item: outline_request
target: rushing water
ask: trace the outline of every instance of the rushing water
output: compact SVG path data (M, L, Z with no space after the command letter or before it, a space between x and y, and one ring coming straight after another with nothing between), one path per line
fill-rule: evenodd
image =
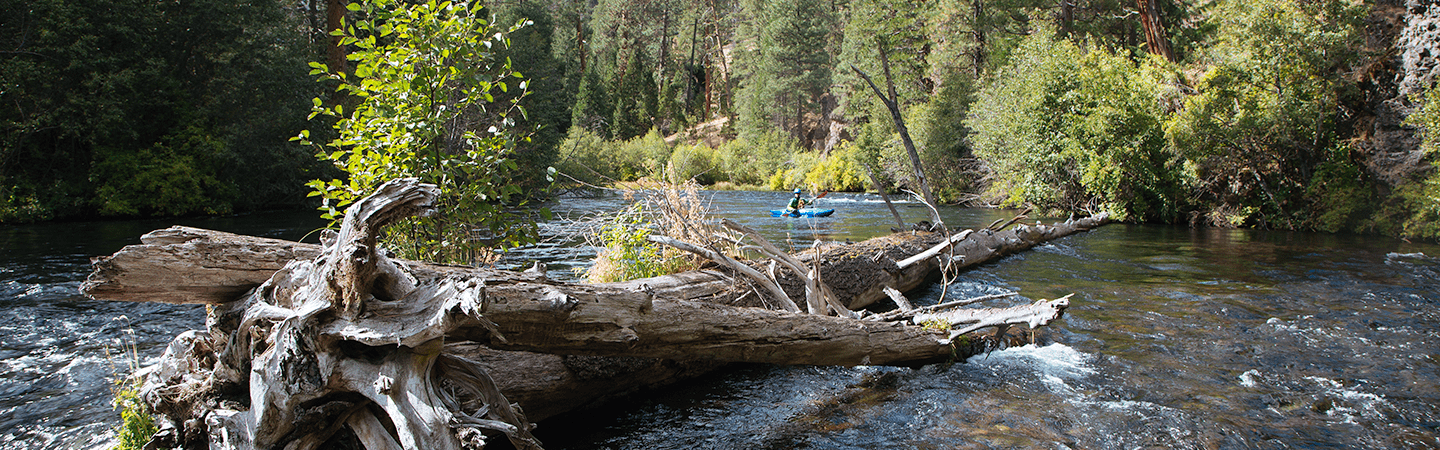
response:
M943 292L950 299L1017 290L1022 298L992 303L992 307L1075 293L1069 314L1038 335L1036 344L1002 350L961 363L920 368L740 366L602 408L545 421L537 432L550 449L1047 448L1440 448L1440 258L1440 247L1385 238L1239 230L1193 230L1179 227L1110 225L970 270ZM111 375L128 364L121 350L132 343L142 359L154 358L179 331L203 326L203 310L199 307L92 302L75 293L92 256L105 255L170 222L137 221L0 227L0 435L0 448L98 448L111 441L117 418L108 405ZM813 240L856 241L887 232L894 220L877 198L831 193L820 205L838 209L834 218L809 219L769 218L763 211L784 202L785 193L716 192L711 206L785 244L801 248ZM296 240L318 225L305 214L252 216L186 221L188 225ZM500 264L511 268L545 260L553 278L571 277L594 253L558 236L532 248L514 252ZM585 213L616 209L625 202L618 196L567 200L552 207L560 218L541 227L548 235L565 235ZM1007 216L1007 211L942 209L951 227L978 227ZM923 305L940 301L943 290L938 285L910 296ZM902 203L900 211L910 223L925 218L925 209Z

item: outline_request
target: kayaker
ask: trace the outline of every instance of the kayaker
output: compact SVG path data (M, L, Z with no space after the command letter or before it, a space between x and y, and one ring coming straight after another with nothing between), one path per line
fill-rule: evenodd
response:
M799 209L803 208L809 202L801 198L802 190L799 188L795 188L792 199L790 199L785 211L785 215L792 215L798 217Z

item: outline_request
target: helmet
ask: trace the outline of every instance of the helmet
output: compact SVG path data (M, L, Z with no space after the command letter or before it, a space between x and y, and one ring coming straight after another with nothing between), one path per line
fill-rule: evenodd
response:
M793 193L798 194L802 193L802 189L801 188L797 188L795 189L794 189Z

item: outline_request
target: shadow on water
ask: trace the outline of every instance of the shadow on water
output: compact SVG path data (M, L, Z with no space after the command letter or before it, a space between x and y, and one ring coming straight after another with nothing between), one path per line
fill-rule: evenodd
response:
M1440 448L1440 326L1439 247L1376 237L1111 224L967 271L947 290L935 285L909 296L923 304L1015 290L1021 297L991 303L998 306L1076 293L1068 316L1038 333L1036 344L998 351L961 363L913 368L742 365L677 386L544 422L538 432L549 449L652 449L1255 448ZM92 302L75 293L92 256L105 255L170 222L134 221L0 227L0 448L95 448L107 445L117 419L107 403L115 351L133 341L143 358L155 358L174 334L203 326L203 307ZM838 209L834 217L814 219L775 218L767 213L789 197L785 192L706 192L718 213L757 229L776 242L802 249L818 238L834 242L857 241L888 232L894 221L878 197L830 193L819 206ZM586 266L595 253L568 236L583 215L622 208L626 199L618 195L564 200L551 205L558 218L541 226L549 241L510 253L500 265L515 268L546 261L553 279L574 279L573 268ZM295 240L320 224L309 212L188 221L188 225ZM942 213L953 228L981 227L1015 212L944 208ZM925 209L911 203L898 205L907 223L927 218Z

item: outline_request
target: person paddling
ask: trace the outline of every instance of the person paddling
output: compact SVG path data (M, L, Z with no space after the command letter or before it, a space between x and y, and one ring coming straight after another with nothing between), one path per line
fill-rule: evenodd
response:
M799 217L799 210L807 204L813 203L801 198L802 191L800 188L796 188L791 199L789 201L785 210L785 215L789 215L795 217Z

